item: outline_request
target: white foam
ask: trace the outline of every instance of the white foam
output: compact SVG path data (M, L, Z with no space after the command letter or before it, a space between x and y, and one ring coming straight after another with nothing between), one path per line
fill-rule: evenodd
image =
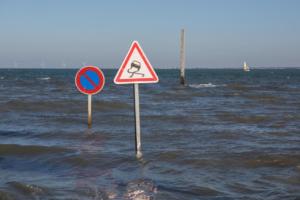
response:
M218 86L211 83L204 83L202 84L190 84L189 87L196 88L211 88L216 87Z
M143 200L154 199L156 192L157 194L157 189L153 182L150 180L135 180L133 181L128 183L127 188L127 190L125 194L125 199L134 200Z
M38 78L38 80L50 80L52 78L48 77L42 77Z
M226 84L214 85L216 84L208 83L203 83L199 84L189 84L189 87L194 88L210 88L219 87L223 87L228 86Z

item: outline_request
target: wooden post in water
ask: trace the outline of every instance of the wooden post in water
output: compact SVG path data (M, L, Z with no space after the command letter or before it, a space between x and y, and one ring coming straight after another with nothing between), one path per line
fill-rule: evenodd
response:
M139 94L139 85L138 83L134 83L134 96L135 114L135 136L136 150L136 154L137 158L141 158L142 157L141 146L141 136L140 119L140 111Z
M88 128L91 128L92 124L92 95L89 94L88 97Z
M180 84L184 85L186 84L185 77L185 33L184 29L181 30L180 43Z

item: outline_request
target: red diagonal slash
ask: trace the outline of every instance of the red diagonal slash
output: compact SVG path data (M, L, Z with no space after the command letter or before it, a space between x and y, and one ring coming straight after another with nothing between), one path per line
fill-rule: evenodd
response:
M97 86L93 81L87 74L83 73L82 75L92 84L95 89Z

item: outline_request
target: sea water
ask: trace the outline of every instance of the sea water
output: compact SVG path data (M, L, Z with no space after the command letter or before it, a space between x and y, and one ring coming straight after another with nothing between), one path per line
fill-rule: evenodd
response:
M157 84L140 84L142 145L143 156L140 160L135 157L133 90L133 85L115 85L112 80L117 70L103 70L106 77L106 84L102 92L93 96L93 124L91 129L87 129L87 96L78 92L74 83L75 70L42 69L0 69L0 199L140 199L179 200L190 199L300 199L300 69L254 69L247 73L239 69L199 69L187 70L187 86L179 85L178 70L156 70L161 81Z

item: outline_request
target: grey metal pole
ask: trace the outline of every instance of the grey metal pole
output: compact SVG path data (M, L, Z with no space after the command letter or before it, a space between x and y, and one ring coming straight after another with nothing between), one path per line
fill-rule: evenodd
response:
M88 128L91 128L92 124L92 95L88 95Z
M185 33L184 29L181 30L180 45L180 84L185 85L186 81L185 80Z
M135 113L135 138L136 150L136 154L137 158L140 158L142 156L141 147L141 136L140 119L140 111L139 94L139 85L138 83L134 83L134 95Z

